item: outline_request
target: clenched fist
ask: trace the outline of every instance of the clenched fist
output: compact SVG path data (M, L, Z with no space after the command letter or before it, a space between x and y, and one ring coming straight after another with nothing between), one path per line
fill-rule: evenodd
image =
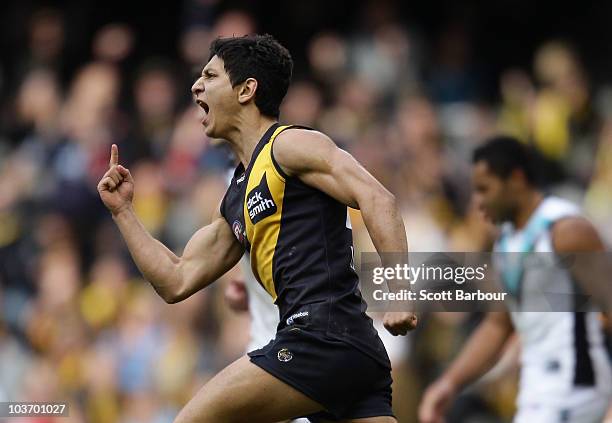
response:
M384 326L391 334L395 336L400 335L406 335L408 331L413 330L417 325L417 317L415 313L409 312L387 312L384 317L383 322Z
M119 164L118 153L118 147L114 143L111 147L111 152L109 164L109 169L103 176L98 184L97 188L100 196L103 202L114 216L126 208L131 206L134 190L134 182L129 170Z

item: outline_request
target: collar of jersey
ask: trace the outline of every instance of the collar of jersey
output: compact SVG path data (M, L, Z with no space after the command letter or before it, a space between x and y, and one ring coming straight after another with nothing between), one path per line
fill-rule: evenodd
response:
M242 173L245 173L245 179L248 178L248 175L257 157L260 152L270 139L275 130L281 125L277 122L269 127L262 137L258 142L253 152L248 165L245 170L243 163L239 162L234 175L238 179Z

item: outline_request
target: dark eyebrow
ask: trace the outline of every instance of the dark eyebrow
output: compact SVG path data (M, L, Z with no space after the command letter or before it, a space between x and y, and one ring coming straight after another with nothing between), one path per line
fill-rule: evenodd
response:
M213 75L213 71L212 73L210 69L204 69L202 73L202 76L209 76Z

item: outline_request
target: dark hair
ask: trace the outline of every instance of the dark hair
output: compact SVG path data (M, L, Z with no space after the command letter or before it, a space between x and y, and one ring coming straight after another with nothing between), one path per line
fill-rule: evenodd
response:
M476 148L473 154L473 164L482 161L486 162L491 172L503 179L507 179L513 170L518 169L522 170L528 183L533 186L537 184L534 166L535 162L535 154L530 147L514 138L510 136L496 136L485 141L484 144Z
M210 47L210 55L209 60L216 55L224 61L224 67L229 76L232 86L242 83L249 78L257 79L258 86L255 96L255 104L263 115L278 118L280 105L287 92L292 77L293 62L289 51L270 35L250 35L239 37L218 38L213 41Z

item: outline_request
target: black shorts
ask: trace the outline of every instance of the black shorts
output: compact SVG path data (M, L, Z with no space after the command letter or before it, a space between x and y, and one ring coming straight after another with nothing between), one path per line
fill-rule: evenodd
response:
M263 348L247 353L252 362L274 376L288 384L325 407L325 411L307 417L314 423L321 419L332 420L352 419L381 416L392 416L392 396L390 367L383 366L371 357L345 342L326 336L324 332L295 327L288 327L278 332L276 338Z

